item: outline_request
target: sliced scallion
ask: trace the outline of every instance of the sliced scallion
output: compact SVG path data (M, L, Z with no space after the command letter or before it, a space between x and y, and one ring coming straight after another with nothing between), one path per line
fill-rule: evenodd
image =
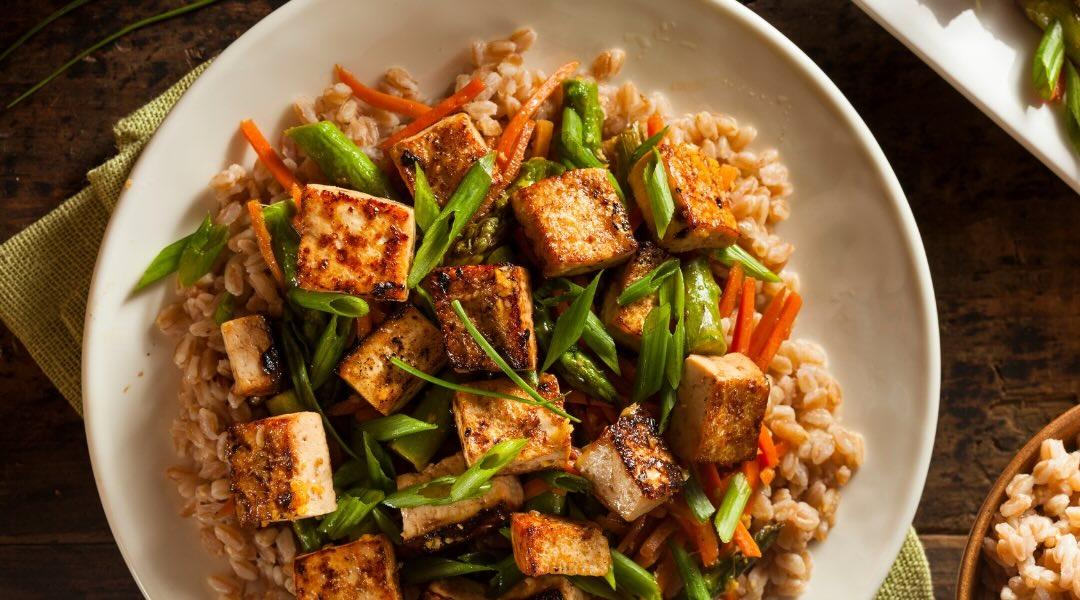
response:
M474 573L488 571L496 571L494 567L485 564L471 563L439 557L418 557L405 562L400 572L402 584L415 585L435 580L462 576Z
M624 306L657 292L666 279L680 269L680 261L676 259L669 259L626 287L618 297L616 302L620 306Z
M657 236L661 241L665 237L667 229L674 217L675 207L668 181L665 167L658 151L653 147L654 160L646 166L644 173L644 181L655 228Z
M505 440L494 445L478 460L464 472L456 478L450 489L450 497L456 501L474 496L481 485L489 481L501 470L516 458L528 443L528 439Z
M686 600L713 600L700 570L684 548L669 539L668 546L685 586Z
M740 472L732 476L720 506L715 514L714 523L721 541L726 544L732 540L738 522L745 508L751 494L751 488L744 474Z
M414 184L414 213L416 222L421 231L426 231L439 215L440 209L435 194L431 188L424 172L418 161L415 165Z
M291 288L288 293L289 300L298 306L305 308L343 317L354 318L366 315L369 311L369 307L366 301L361 298L344 293L323 291L316 291L299 288Z
M1065 61L1065 49L1063 28L1060 22L1055 19L1045 30L1034 56L1032 76L1035 89L1044 100L1052 99L1059 81L1062 67Z
M691 512L698 522L704 523L717 511L705 493L693 472L692 471L690 476L683 488L682 493Z
M641 349L638 358L632 401L639 402L659 391L665 377L665 368L672 336L669 327L671 307L665 304L652 308L643 325Z
M1069 134L1075 149L1080 153L1080 78L1071 61L1067 61L1065 65L1066 77L1066 96L1065 100L1066 112L1066 123Z
M172 273L176 271L180 262L180 258L193 234L191 234L168 245L158 253L144 272L137 283L133 291L138 292Z
M199 279L210 271L228 240L229 234L229 228L224 225L215 225L208 214L195 233L190 236L180 256L177 267L178 279L181 285L185 287L191 286Z
M417 433L438 429L438 424L426 422L404 414L394 414L364 422L359 425L360 430L371 435L376 441L385 442Z
M576 297L565 312L557 319L548 347L547 353L541 370L546 371L566 350L580 339L586 325L586 321L591 309L602 273L602 270L594 278L586 289Z
M736 244L714 251L713 258L730 268L737 262L741 264L746 275L765 282L775 283L783 281L778 276L745 250Z

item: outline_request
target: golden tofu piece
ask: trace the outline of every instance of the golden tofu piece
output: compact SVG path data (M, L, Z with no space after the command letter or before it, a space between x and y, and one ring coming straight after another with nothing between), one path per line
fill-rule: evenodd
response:
M227 450L227 456L230 468L230 486L238 519L242 526L260 527L272 522L287 521L328 514L336 509L336 497L333 485L329 453L322 418L313 411L287 414L234 425L230 428Z
M459 300L466 313L483 336L514 370L535 370L537 365L537 348L532 317L532 299L528 272L524 267L507 265L473 265L436 268L425 280L424 286L433 299L435 311L439 319L450 364L458 372L486 371L500 372L500 368L483 351L472 338L450 305L455 300Z
M438 580L430 583L421 596L421 600L488 600L485 587L481 583L462 577L449 578L451 579Z
M234 379L233 392L240 396L263 396L273 394L279 391L282 378L281 358L275 345L268 322L262 315L252 315L226 321L221 327L222 337Z
M540 577L528 577L501 596L498 600L585 600L592 597L586 595L582 590L571 583L566 577L549 575Z
M570 170L561 175L545 179L515 192L511 198L514 213L542 267L544 276L549 278L583 273L609 267L627 259L637 248L626 210L616 194L605 168Z
M726 190L718 162L693 145L661 143L657 148L664 166L675 209L674 216L665 233L664 239L659 240L660 245L671 252L685 252L696 249L725 247L735 242L740 234L733 214L725 204ZM629 182L645 222L655 237L657 232L645 183L644 172L654 158L651 153L638 161L631 170Z
M511 518L511 536L514 558L519 570L527 576L560 575L604 576L611 566L611 554L608 541L599 525L586 521L577 521L546 515L533 510L527 513L514 513Z
M505 399L479 396L463 392L455 392L453 407L457 429L466 462L471 466L488 450L497 443L507 440L525 438L528 442L517 457L502 470L501 474L518 474L567 465L570 457L572 427L569 420L543 407ZM494 380L474 382L467 384L473 387L529 399L529 395L506 377ZM558 381L551 374L543 374L536 391L562 409Z
M416 227L412 208L401 203L338 187L310 184L303 189L298 230L300 237L297 265L297 278L299 287L310 290L343 292L376 300L405 301L408 296L406 281L412 258Z
M686 476L657 432L657 424L640 404L633 404L623 410L615 423L605 428L601 436L583 448L576 462L577 469L592 483L595 496L605 505L626 521L632 521L663 503L676 494L684 483Z
M391 156L403 180L411 193L415 193L415 165L419 163L440 206L444 206L457 188L465 175L474 163L489 152L488 146L468 115L464 113L457 113L444 118L422 131L395 144L391 149Z
M402 509L403 530L402 534L406 547L426 552L433 552L483 536L505 525L511 513L523 504L523 490L516 477L500 475L491 479L491 489L482 496L445 505L428 505ZM400 489L446 475L459 475L467 469L462 453L457 453L427 468L421 473L408 473L397 476L397 485Z
M446 364L446 354L439 330L414 306L408 305L400 308L388 317L360 343L358 347L343 359L338 368L339 375L366 401L382 414L388 415L400 409L423 387L424 381L394 366L389 360L395 357L426 373L435 374Z
M667 440L677 456L688 462L714 462L724 466L732 466L755 457L757 452L757 443L770 392L770 383L754 362L741 353L732 353L722 356L689 355L685 360L682 380L667 432Z
M296 557L294 564L294 580L297 600L402 600L402 595L398 581L396 560L393 546L387 536L367 534L348 544L328 548Z
M621 268L607 289L601 310L601 317L607 329L616 341L634 350L639 350L644 323L647 316L659 303L658 294L654 293L639 299L625 306L618 306L617 297L633 283L643 278L651 271L670 258L669 254L651 241L643 243L637 253L626 263Z

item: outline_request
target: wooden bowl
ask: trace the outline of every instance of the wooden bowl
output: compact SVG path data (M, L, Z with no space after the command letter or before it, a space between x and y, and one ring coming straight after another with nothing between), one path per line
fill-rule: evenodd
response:
M984 561L982 549L983 541L993 520L994 515L1003 502L1006 487L1016 474L1023 472L1030 472L1038 461L1039 451L1042 442L1052 438L1067 441L1068 447L1080 432L1080 404L1065 412L1040 431L1021 448L996 481L980 508L979 512L970 532L959 571L957 594L958 600L977 600L981 588L980 571Z

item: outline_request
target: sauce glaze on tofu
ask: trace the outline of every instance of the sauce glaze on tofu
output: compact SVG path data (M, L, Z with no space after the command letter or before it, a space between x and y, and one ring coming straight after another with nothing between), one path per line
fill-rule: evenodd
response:
M386 535L361 535L357 540L348 544L332 547L296 557L294 564L294 583L298 600L402 600L402 594L398 581L396 560L393 546Z
M445 205L460 183L465 174L477 160L489 152L489 148L470 118L463 112L446 117L420 132L397 143L391 149L391 156L403 181L411 193L415 193L415 165L419 164L440 206Z

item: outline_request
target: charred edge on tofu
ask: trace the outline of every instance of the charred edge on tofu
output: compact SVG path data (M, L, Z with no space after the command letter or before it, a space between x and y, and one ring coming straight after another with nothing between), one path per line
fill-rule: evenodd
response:
M431 553L438 552L451 547L463 544L486 535L505 525L509 520L513 508L504 502L500 504L483 510L461 522L447 525L409 540L405 540L405 548L422 553Z
M623 413L604 435L608 436L628 471L634 478L639 489L646 498L653 500L670 497L680 490L683 484L684 474L664 442L657 434L657 423L641 407L634 407ZM647 473L654 470L660 471L660 478L648 478ZM657 456L659 454L667 455L668 460Z
M230 488L236 504L238 518L242 525L263 527L276 518L271 507L252 502L250 498L272 496L277 509L285 513L293 511L295 498L290 483L297 474L293 458L297 449L291 442L287 422L272 420L261 424L262 435L247 424L238 424L231 427L226 452L234 474L241 473L241 477L230 477ZM265 457L266 465L260 465L260 457ZM262 444L258 446L260 436Z
M271 344L261 355L261 359L260 363L264 373L280 380L283 371L283 367L280 355L277 349L278 346L275 340L271 339Z
M415 167L416 164L420 162L420 158L411 151L407 149L402 151L400 159L402 163L410 167Z

